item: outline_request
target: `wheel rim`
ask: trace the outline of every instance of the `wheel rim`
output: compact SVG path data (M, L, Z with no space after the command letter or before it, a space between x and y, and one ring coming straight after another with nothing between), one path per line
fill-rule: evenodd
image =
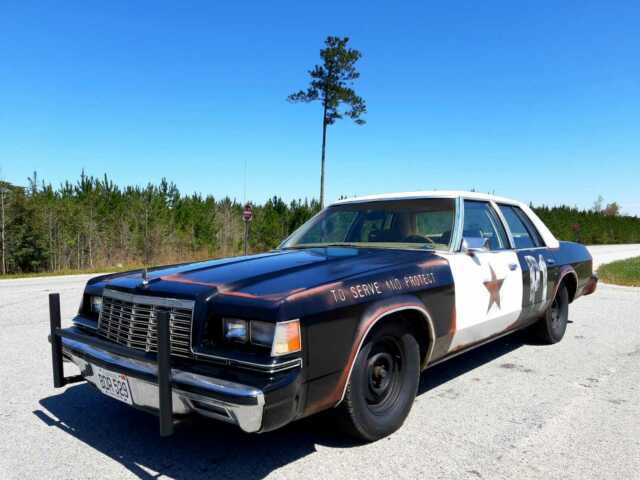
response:
M553 301L551 308L550 314L551 318L550 325L554 332L561 332L566 324L566 314L563 302L559 300L558 295Z
M401 374L404 362L403 351L398 341L391 337L385 337L373 345L367 358L366 381L366 399L369 409L376 414L383 413L394 404L401 390Z
M559 305L557 299L554 299L551 309L551 322L552 326L556 329L560 326L561 322L561 310Z

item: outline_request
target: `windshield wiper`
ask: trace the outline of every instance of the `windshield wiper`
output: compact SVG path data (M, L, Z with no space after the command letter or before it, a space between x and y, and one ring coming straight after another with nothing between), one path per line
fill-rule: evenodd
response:
M357 243L345 242L333 242L329 243L324 243L320 245L323 247L361 247L361 245Z
M315 248L338 247L343 247L364 248L364 246L356 243L342 242L332 242L328 243L317 243L301 244L289 246L282 247L282 249L300 249Z
M406 244L401 244L395 245L392 243L382 243L378 245L374 243L342 242L331 242L327 243L316 243L302 244L282 247L282 250L293 249L306 249L334 247L343 247L365 249L386 249L409 250L423 250L436 251L435 247L429 244L416 244L409 246Z

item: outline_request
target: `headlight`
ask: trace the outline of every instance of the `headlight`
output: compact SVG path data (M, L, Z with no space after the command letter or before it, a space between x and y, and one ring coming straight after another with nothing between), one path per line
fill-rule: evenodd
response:
M272 356L280 356L301 351L301 342L300 323L298 319L282 322L272 323L254 320L250 321L234 318L223 318L223 335L226 340L234 342L245 343L250 343L254 345L270 348Z
M90 298L90 302L91 312L99 315L101 313L102 307L102 297L100 296L91 296Z
M256 345L263 346L271 348L273 343L275 328L275 324L266 322L258 321L251 321L250 339L251 343Z
M247 321L245 320L233 318L223 318L223 332L224 338L228 340L237 342L246 343L248 339Z

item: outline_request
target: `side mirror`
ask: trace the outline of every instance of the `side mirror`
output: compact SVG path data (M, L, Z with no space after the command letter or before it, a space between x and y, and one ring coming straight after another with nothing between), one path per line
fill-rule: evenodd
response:
M462 246L462 251L470 255L474 255L476 253L489 251L489 241L487 238L477 237L463 237Z

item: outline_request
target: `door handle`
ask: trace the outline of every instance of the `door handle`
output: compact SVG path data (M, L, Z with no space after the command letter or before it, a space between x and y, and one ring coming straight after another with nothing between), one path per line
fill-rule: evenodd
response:
M515 263L511 263L509 264L509 268L511 271L515 271L517 268L517 264Z

